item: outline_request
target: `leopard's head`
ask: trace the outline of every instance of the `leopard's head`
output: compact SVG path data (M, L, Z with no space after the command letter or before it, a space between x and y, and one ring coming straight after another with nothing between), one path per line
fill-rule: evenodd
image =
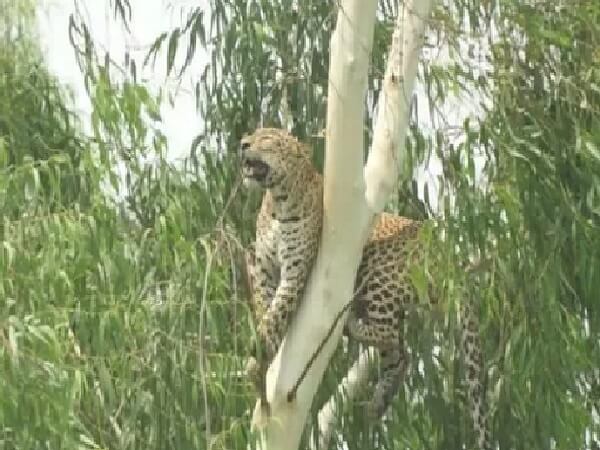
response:
M300 170L305 168L307 163L310 163L310 155L308 147L302 144L298 140L285 130L273 128L260 128L253 133L242 138L240 146L243 181L246 186L258 185L259 187L271 189L277 186L281 186L295 178Z

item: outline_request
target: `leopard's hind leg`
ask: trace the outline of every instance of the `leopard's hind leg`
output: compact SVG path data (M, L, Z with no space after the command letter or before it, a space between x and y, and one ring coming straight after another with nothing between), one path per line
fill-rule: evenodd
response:
M379 350L380 356L380 376L375 387L374 394L367 407L367 414L370 419L377 419L384 415L394 398L403 382L407 363L403 337L401 334L398 340L398 345L394 347Z
M399 314L393 315L391 319L386 318L384 322L378 321L374 318L366 318L360 319L351 313L347 323L347 329L350 336L365 345L373 346L378 349L380 357L380 375L376 383L372 398L367 402L365 414L369 420L376 420L383 416L387 410L403 381L406 369L406 355L403 332L404 324L404 312L399 310Z

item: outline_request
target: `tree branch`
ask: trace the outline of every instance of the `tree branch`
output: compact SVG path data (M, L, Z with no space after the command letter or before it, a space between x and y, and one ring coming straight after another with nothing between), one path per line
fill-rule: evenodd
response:
M385 203L396 186L398 177L402 164L402 159L409 118L410 102L416 78L420 51L422 47L426 21L433 7L433 0L408 0L400 6L390 48L383 86L378 102L378 108L372 147L364 172L366 187L366 201L371 212L378 213L383 210ZM319 413L319 448L327 449L336 421L338 406L353 399L356 390L366 382L369 358L363 353L339 385L337 394L333 395Z
M254 411L253 424L261 430L259 448L266 450L294 450L298 448L312 401L341 333L339 325L316 358L299 389L294 400L288 403L287 394L292 389L315 350L326 335L337 314L352 297L355 275L369 227L371 217L365 201L365 186L363 178L363 130L368 69L372 44L377 0L342 0L339 8L336 28L332 36L329 80L324 187L324 215L320 250L305 290L305 295L288 330L286 337L267 374L267 397L271 406L271 418L263 417L259 403Z
M337 399L342 399L346 402L353 400L361 389L368 384L368 379L370 363L373 359L375 354L373 347L362 351L355 363L349 370L347 374L338 386L337 393L333 394L325 405L321 409L318 415L318 423L319 429L318 440L318 444L312 439L310 445L311 450L324 449L328 449L332 435L334 431L334 427L337 423L338 412L343 402Z
M416 78L420 52L422 47L426 23L433 6L434 0L409 0L400 5L389 53L382 89L378 101L378 108L371 151L365 169L366 195L368 206L375 213L382 211L396 184L403 161L405 140L408 127L410 104Z
M261 429L259 448L266 450L294 450L298 447L312 401L341 333L341 322L335 329L320 351L315 353L327 335L338 313L351 301L356 273L365 240L368 235L373 213L381 211L395 184L400 166L396 154L403 146L408 122L409 98L413 88L424 27L423 17L428 16L433 0L415 0L414 14L403 14L395 31L379 107L372 152L363 173L363 147L364 103L375 19L377 0L342 0L338 12L337 24L331 42L324 180L324 216L320 249L305 291L305 295L289 328L286 337L267 374L267 397L271 406L271 418L263 417L259 402L254 410L253 424ZM328 432L335 409L331 400L322 411L322 431ZM350 372L345 383L356 387L361 379ZM355 365L357 373L364 373L362 359ZM302 372L309 362L313 365L307 373ZM288 392L296 392L295 398L287 398ZM301 376L304 381L298 386L294 385Z

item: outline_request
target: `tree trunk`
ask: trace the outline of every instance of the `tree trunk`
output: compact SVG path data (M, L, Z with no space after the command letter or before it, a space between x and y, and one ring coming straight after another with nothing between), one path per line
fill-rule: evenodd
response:
M324 180L324 217L320 249L302 301L278 353L269 369L267 377L267 395L271 408L271 418L263 417L258 403L254 411L253 424L261 430L259 445L263 450L294 450L298 448L313 398L341 335L343 319L312 365L292 401L288 402L287 396L314 352L328 332L336 316L352 298L356 272L373 215L381 211L395 184L399 168L397 153L402 150L408 124L408 114L424 26L423 17L427 17L432 7L432 0L415 0L418 10L413 16L411 4L400 7L401 13L395 31L381 96L373 146L367 165L363 168L363 134L368 67L370 60L377 2L373 0L344 0L340 2L336 27L331 42Z
M433 0L413 0L400 6L388 57L383 89L378 100L378 107L372 149L365 167L366 193L366 202L375 214L381 211L393 190L402 166L404 145L408 126L410 107L410 99L415 85L419 56L422 47L426 21L433 7ZM351 401L357 391L361 389L368 372L368 353L362 353L340 384L337 391L323 407L318 416L319 435L318 448L328 448L337 415L338 405L336 401Z

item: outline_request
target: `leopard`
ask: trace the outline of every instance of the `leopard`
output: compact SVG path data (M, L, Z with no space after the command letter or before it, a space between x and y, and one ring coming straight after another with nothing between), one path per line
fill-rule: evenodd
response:
M263 409L268 415L269 407L266 398L265 376L268 365L278 350L286 331L290 319L296 309L318 250L322 219L322 182L320 174L313 168L310 148L283 130L274 128L260 128L250 135L244 136L240 143L243 183L248 189L257 188L264 190L261 205L256 221L256 233L249 275L252 280L254 313L256 320L257 338L246 370L258 389Z
M312 162L312 149L285 130L278 128L259 128L241 140L240 153L244 186L264 189L261 206L256 221L255 243L248 249L246 262L253 289L252 295L258 340L246 367L258 390L263 407L268 407L265 391L265 378L267 365L277 352L292 317L298 306L318 250L323 218L323 178ZM423 247L418 235L426 222L384 212L375 216L370 234L364 247L355 280L354 295L345 321L344 332L348 337L378 350L380 363L379 377L375 382L374 392L365 406L368 419L376 420L385 414L402 383L407 367L407 355L404 337L407 310L420 299L410 269L423 263ZM472 305L464 304L461 316L461 346L464 360L469 408L479 449L491 449L484 399L485 395L481 380L483 368L478 318ZM264 349L259 357L258 346ZM438 302L434 295L431 302Z

